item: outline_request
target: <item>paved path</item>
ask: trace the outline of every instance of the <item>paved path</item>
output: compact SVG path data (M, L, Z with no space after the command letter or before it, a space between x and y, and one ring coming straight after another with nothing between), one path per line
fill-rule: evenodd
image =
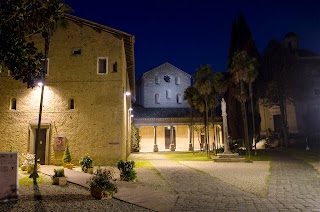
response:
M163 174L165 178L178 193L178 200L172 211L320 211L320 173L310 165L300 160L295 159L289 156L283 156L283 153L273 150L272 153L275 159L272 163L272 171L269 190L267 197L257 197L251 193L239 190L232 186L216 178L211 177L206 173L195 170L172 161L166 160L162 155L156 154L150 156L150 160L159 171Z
M273 211L320 211L320 173L310 165L302 161L293 158L275 150L270 150L275 160L271 164L271 176L269 182L270 185L266 196L261 197L245 190L241 190L234 186L208 174L203 169L195 167L188 167L187 163L182 164L167 159L161 154L146 154L142 156L147 160L150 161L161 174L162 178L167 181L176 194L159 189L154 189L139 185L138 183L117 182L119 189L119 193L115 195L115 198L157 211ZM90 175L82 173L66 170L66 174L72 182L82 185L87 180ZM41 170L45 173L45 167Z
M136 183L132 183L121 181L117 181L115 182L118 187L118 192L112 197L120 200L145 208L157 211L171 211L177 199L177 195L167 192L160 190L154 190L140 185ZM92 175L85 173L67 169L65 167L65 174L67 177L68 182L70 182L84 187L89 188L88 184L86 183ZM52 176L54 173L54 169L59 168L56 166L52 166L42 165L40 171L45 174Z

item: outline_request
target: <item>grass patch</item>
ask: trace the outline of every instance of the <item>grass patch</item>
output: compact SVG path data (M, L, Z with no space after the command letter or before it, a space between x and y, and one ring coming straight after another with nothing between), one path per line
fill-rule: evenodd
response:
M153 168L153 165L148 161L144 161L140 160L142 161L135 161L135 165L134 168Z
M175 161L212 161L213 154L211 152L210 157L210 158L207 157L207 153L205 152L195 152L194 154L191 152L169 152L162 155L166 157L166 158Z
M252 161L272 161L272 156L261 153L259 153L256 155L255 156L253 151L253 155L252 153L250 159ZM249 160L249 158L247 155L246 158L247 159Z
M31 174L25 173L19 173L23 176L19 179L19 185L28 186L33 185L33 178L29 178L29 175ZM48 182L47 176L41 173L38 173L39 177L38 179L37 177L37 184L39 184L43 183Z

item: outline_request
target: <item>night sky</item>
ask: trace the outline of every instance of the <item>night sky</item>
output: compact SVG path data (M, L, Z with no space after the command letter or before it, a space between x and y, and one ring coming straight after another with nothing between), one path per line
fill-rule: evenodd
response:
M260 53L271 38L282 40L285 34L291 31L297 33L300 39L300 47L310 50L318 54L320 53L320 0L293 1L271 0L157 0L124 0L120 1L94 0L65 0L75 11L70 14L124 31L135 36L135 50L136 80L143 73L164 63L168 62L188 73L194 74L197 67L202 64L210 64L215 71L226 71L231 25L233 19L242 14L247 22Z

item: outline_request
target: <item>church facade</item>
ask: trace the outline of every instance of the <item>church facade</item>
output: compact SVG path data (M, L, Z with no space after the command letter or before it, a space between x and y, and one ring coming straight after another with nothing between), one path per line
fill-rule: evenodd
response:
M191 84L191 75L183 71L169 63L165 63L143 74L136 84L136 101L133 107L134 123L139 128L140 144L140 152L175 151L188 151L193 149L201 151L204 147L204 136L203 119L197 116L191 120L190 108L186 100L183 99L184 92ZM223 145L222 138L222 132L221 128L222 122L221 117L215 117L214 125L210 122L209 131L209 141L212 148L212 143L216 141L215 145L219 147ZM193 120L194 126L190 125Z

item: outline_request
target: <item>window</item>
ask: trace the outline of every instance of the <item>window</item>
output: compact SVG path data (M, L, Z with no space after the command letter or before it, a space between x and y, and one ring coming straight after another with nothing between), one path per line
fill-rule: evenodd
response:
M172 90L168 89L166 91L166 98L169 99L171 98L171 91Z
M113 65L113 71L114 73L117 72L117 63L116 61Z
M316 95L320 95L320 89L314 89L315 96Z
M46 75L49 75L49 58L45 59L47 60L43 59L41 61L41 70L45 70L45 72ZM45 69L45 65L46 65L46 69Z
M180 85L180 77L176 77L175 79L175 83L176 85Z
M75 103L73 98L70 98L68 104L68 109L71 110L75 109Z
M12 76L13 72L10 70L8 70L8 74L7 72L8 76Z
M99 57L97 60L97 74L101 74L101 75L109 73L108 72L108 61L107 57Z
M159 94L155 94L155 102L156 104L160 104L159 98Z
M180 104L182 103L182 95L181 94L177 94L177 103Z
M158 76L156 77L155 78L155 84L160 84L160 77Z
M72 54L75 55L81 55L81 49L79 48L80 49L76 49L72 50Z
M16 110L16 105L17 107L16 103L16 99L14 98L13 97L10 101L10 109L12 110Z

